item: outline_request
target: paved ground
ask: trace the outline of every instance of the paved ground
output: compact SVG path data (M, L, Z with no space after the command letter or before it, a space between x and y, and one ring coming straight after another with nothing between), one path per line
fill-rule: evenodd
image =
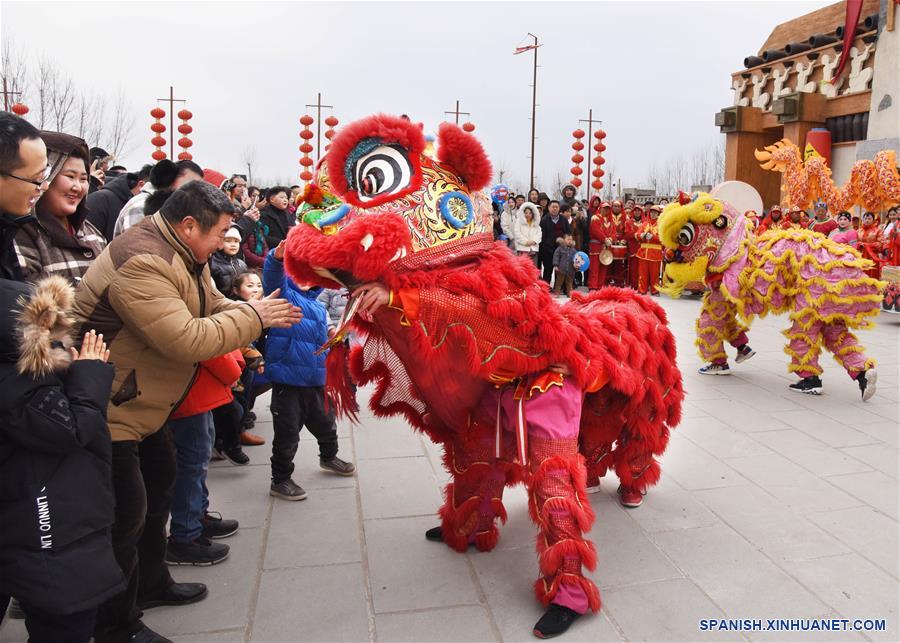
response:
M898 364L900 357L900 316L881 315L876 329L861 334L863 342L880 363L879 394L869 403L861 403L857 388L829 357L824 359L826 395L816 398L790 392L781 331L785 318L757 320L750 338L759 354L728 377L700 377L692 344L699 299L663 300L676 334L687 393L684 418L663 460L663 479L638 510L623 510L614 499L615 483L605 479L603 493L590 497L598 516L592 534L601 559L594 577L602 592L603 613L578 621L564 640L898 640ZM530 590L537 572L533 533L522 487L506 492L509 520L496 551L463 555L424 540L423 531L434 524L444 476L437 448L398 421L378 421L366 416L360 428L341 427L342 455L358 463L358 478L331 477L318 469L314 440L302 441L296 479L310 492L307 501L293 504L268 497L267 447L250 448L251 467L215 466L208 477L214 509L242 521L229 560L212 568L176 568L176 579L207 582L211 597L193 607L152 609L145 617L148 625L178 641L527 641L541 611ZM796 632L712 633L698 631L699 618L886 618L889 631L878 634ZM13 622L0 631L1 641L24 641L22 624ZM266 399L258 405L260 433L272 439Z

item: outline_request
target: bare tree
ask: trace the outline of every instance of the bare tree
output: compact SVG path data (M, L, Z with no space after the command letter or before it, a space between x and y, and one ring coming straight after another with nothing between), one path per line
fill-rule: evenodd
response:
M16 46L13 38L8 36L4 36L2 42L2 52L0 52L0 66L2 66L2 77L6 84L7 90L11 91L20 92L24 95L27 91L27 85L28 71L25 59L21 52ZM8 105L4 105L4 109L9 109L15 101L11 99Z
M241 162L242 166L247 168L248 175L247 180L248 184L252 184L252 168L256 160L256 148L252 146L245 147L241 155Z
M108 151L116 157L125 156L130 150L129 141L135 122L135 117L131 105L128 101L124 90L120 87L117 92L113 104L113 110L111 118L108 122L108 127L106 138Z
M606 169L603 193L605 201L611 201L614 197L616 186L616 168L615 164L610 164Z

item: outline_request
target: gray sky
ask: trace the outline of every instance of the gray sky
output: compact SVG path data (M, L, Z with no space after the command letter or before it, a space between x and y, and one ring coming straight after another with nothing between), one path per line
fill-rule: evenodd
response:
M299 118L320 90L342 124L374 112L407 113L432 132L459 98L496 168L504 168L509 185L527 184L531 109L532 54L511 55L515 47L530 42L526 32L536 33L544 45L539 51L536 171L540 185L548 185L558 170L568 177L573 131L591 107L607 133L606 169L614 166L624 186L642 183L648 163L692 152L719 139L712 120L717 109L731 104L730 73L741 68L744 56L756 52L776 24L824 6L829 2L649 2L345 3L341 2L49 3L32 1L0 3L3 37L10 35L34 57L45 51L81 86L111 94L123 86L137 115L131 153L123 159L129 167L150 161L150 110L172 84L194 114L194 160L227 174L239 170L243 150L256 148L255 177L293 179L299 170Z

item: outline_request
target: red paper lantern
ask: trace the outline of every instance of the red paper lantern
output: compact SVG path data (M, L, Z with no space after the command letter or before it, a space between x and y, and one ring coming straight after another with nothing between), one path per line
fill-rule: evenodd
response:
M189 152L185 151L184 151L180 153L179 154L177 158L180 160L192 160L192 156Z
M151 144L155 146L156 147L161 147L165 145L167 143L166 139L160 136L156 136L151 139Z
M572 162L578 164L583 162L584 161L584 157L580 154L576 154L571 157Z
M332 116L328 116L324 121L326 125L330 128L334 128L339 122L339 121L336 117Z
M167 156L165 152L159 149L158 149L152 153L152 158L157 161L160 161L166 158Z
M575 176L577 177L583 173L583 169L579 166L575 166L571 168L571 173Z
M581 186L582 182L580 178L576 177L571 180L571 184L575 187L577 188Z
M157 107L151 110L150 114L153 118L160 119L166 116L166 113L161 107Z
M585 132L584 131L580 129L576 129L573 133L573 137L577 139L581 139L585 136Z
M595 178L599 178L604 175L604 171L598 167L598 168L593 169L591 173Z
M313 165L313 160L310 156L305 156L300 159L300 164L305 167L308 167Z
M594 132L594 137L598 139L602 139L606 137L606 133L602 129Z
M150 129L154 132L160 134L166 131L166 127L163 123L159 122L155 122L151 124Z
M585 148L583 143L579 141L575 141L572 145L572 149L577 150L575 151L580 151Z
M309 140L313 138L314 134L311 130L305 129L300 132L300 137L306 140Z
M303 115L300 119L300 123L305 126L307 126L311 125L314 121L313 117L309 115Z
M29 108L25 105L21 103L17 102L11 106L11 111L19 116L23 116L29 112Z
M600 180L596 180L592 181L591 185L594 189L598 190L602 189L603 185L604 185L602 181Z
M331 129L329 129L325 131L324 135L328 140L332 139L335 134L335 130Z
M598 143L597 146L597 150L598 152L602 152L606 150L608 148L602 143Z
M186 135L193 133L193 127L186 123L183 123L177 128L179 133Z
M465 122L467 123L463 123L462 128L465 132L469 132L470 133L474 131L475 130L475 126L474 124L470 122Z
M305 154L308 154L312 152L314 148L313 147L310 143L306 142L303 142L299 147L299 151Z
M312 173L308 170L304 170L299 175L301 180L306 181L310 181L313 177Z
M182 137L178 142L179 147L186 149L192 147L193 143L190 138L186 137Z
M187 109L181 109L177 114L178 118L184 121L190 120L193 116L192 112Z
M599 155L594 158L593 163L598 166L603 164L605 162L605 158Z

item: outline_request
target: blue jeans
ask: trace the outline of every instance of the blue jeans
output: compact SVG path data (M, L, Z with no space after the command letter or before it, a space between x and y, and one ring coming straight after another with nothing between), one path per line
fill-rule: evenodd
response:
M215 437L215 430L211 411L205 413L169 421L173 440L176 450L177 469L171 508L170 536L174 541L185 543L193 541L201 535L202 531L201 519L208 507L208 490L206 484L208 465Z

